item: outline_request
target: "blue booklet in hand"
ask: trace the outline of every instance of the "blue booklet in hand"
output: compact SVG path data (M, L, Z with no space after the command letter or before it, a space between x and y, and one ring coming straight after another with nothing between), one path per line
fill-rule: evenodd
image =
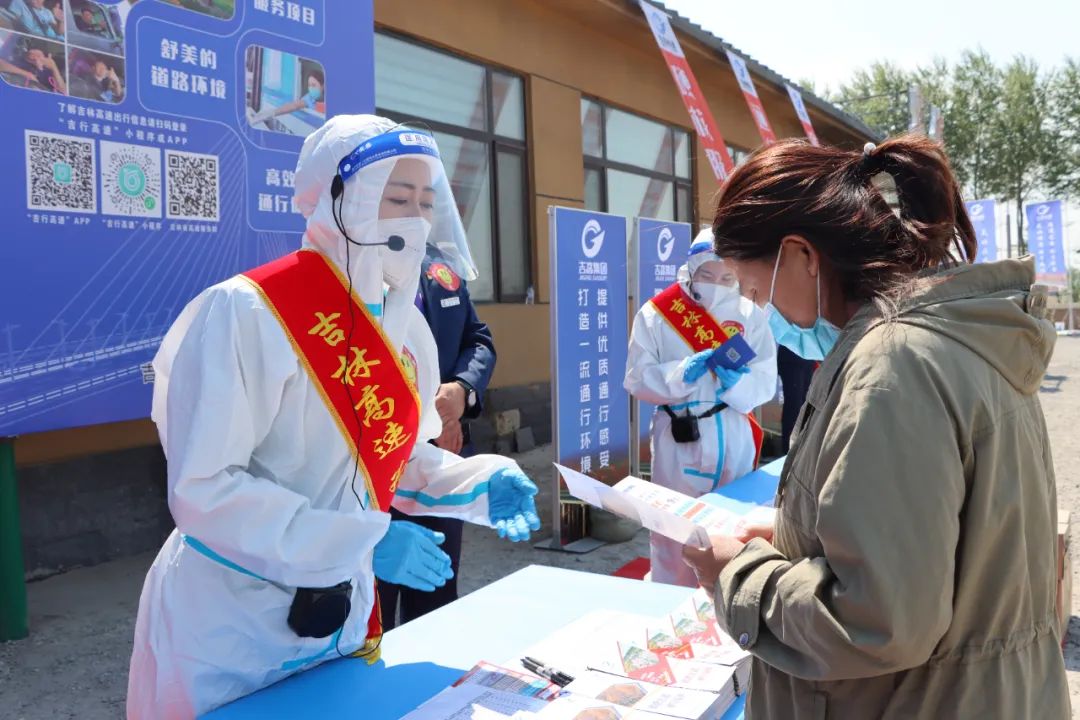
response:
M748 364L756 355L744 338L741 333L737 333L722 344L710 358L707 364L711 370L720 367L730 370L738 370Z

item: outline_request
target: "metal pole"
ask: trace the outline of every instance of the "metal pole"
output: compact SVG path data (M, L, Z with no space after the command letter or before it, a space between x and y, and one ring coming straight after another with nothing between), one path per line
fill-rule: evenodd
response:
M547 208L549 229L549 313L551 337L550 368L552 403L552 444L556 462L561 462L558 419L558 389L559 385L558 366L558 334L557 330L558 294L557 279L558 275L556 211L556 207L552 205ZM558 471L553 466L552 533L549 549L562 550L561 488L562 484Z
M1012 259L1012 244L1011 221L1011 214L1007 208L1005 219L1006 238L1007 244L1007 257Z
M639 298L640 278L640 268L638 264L641 228L640 217L635 217L633 221L633 231L631 235L631 241L628 245L628 309L629 327L632 327L637 311L643 299ZM629 400L629 407L631 420L630 429L630 475L639 478L641 469L640 458L640 424L643 420L640 416L640 404L632 395Z
M0 438L0 642L25 638L28 634L27 600L19 516L14 449L14 441L10 438Z
M1068 204L1063 202L1062 207L1063 217L1062 230L1063 236L1062 240L1066 266L1067 276L1068 314L1068 330L1071 332L1076 329L1074 316L1075 312L1074 281L1075 273L1072 260L1072 245L1069 230L1071 224L1068 220Z

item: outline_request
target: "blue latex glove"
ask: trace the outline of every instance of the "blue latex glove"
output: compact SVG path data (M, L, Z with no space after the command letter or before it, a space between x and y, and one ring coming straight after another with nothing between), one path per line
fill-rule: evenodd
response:
M423 591L432 591L443 585L454 576L449 556L438 547L446 540L443 534L406 521L391 521L386 534L374 548L373 571L377 579Z
M500 538L508 538L511 542L527 541L530 537L530 530L535 531L540 530L541 524L535 508L534 496L539 492L537 486L516 467L500 469L490 478L488 494L490 519Z
M716 367L713 371L720 383L721 392L726 392L729 390L751 370L746 365L734 370L721 367Z
M709 369L709 361L717 350L709 349L697 353L689 358L683 376L684 383L695 383L703 377Z

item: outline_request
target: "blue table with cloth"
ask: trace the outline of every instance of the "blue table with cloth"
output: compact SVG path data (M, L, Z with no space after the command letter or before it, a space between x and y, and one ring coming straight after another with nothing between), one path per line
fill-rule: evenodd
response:
M423 617L386 633L382 646L382 660L372 667L361 660L333 660L205 715L206 720L232 720L315 717L363 717L368 720L397 720L453 683L480 660L499 663L536 644L564 626L593 611L604 609L658 616L673 609L690 595L690 589L534 565L508 576ZM754 505L772 503L783 461L776 461L719 489L709 502L743 513ZM745 699L739 697L722 720L743 720Z

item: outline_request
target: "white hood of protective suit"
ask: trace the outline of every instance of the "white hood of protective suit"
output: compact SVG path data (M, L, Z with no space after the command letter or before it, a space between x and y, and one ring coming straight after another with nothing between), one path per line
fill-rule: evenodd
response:
M712 298L702 298L694 289L691 277L705 262L724 262L713 251L703 251L690 256L687 262L679 268L677 275L677 281L687 295L715 317L721 319L734 313L745 314L749 309L743 306L751 304L749 300L741 297L738 286L734 286L720 297ZM710 232L705 230L702 235Z
M378 215L382 193L395 162L393 158L364 168L345 183L340 208L340 219L354 242L349 244L338 228L334 218L331 185L338 171L338 163L364 142L398 127L393 121L375 115L340 115L334 117L306 139L298 161L295 183L295 196L299 207L308 222L302 245L318 251L333 261L352 281L355 293L373 310L381 309L382 329L394 347L401 347L415 313L411 312L418 287L423 251L415 255L415 268L398 272L403 277L396 288L386 289L386 264L400 259L384 244L387 238L380 237ZM432 164L433 172L441 172L441 167L437 160Z

